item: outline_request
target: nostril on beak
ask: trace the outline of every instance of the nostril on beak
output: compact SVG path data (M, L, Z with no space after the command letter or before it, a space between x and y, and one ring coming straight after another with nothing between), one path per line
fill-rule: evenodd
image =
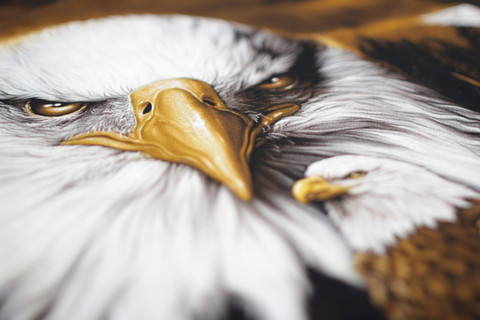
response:
M202 100L202 102L212 107L215 107L216 105L216 103L212 100L208 98L205 98L205 96Z
M142 113L145 114L149 113L149 111L150 113L152 109L152 105L151 103L147 103Z

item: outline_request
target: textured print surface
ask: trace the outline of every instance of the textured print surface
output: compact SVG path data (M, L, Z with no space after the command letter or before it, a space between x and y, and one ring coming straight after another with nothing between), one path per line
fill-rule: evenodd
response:
M480 116L448 100L433 91L351 53L309 41L295 40L217 20L177 16L136 15L70 23L27 36L16 44L0 47L0 258L2 262L0 276L1 320L174 319L215 319L226 315L233 300L241 315L266 320L301 320L318 313L308 302L312 296L322 297L319 277L328 277L360 292L366 285L353 265L354 250L321 207L300 205L290 194L290 187L313 161L344 154L385 157L418 166L447 181L480 192ZM267 108L282 103L299 103L300 111L275 123L264 134L265 144L253 152L251 163L255 196L249 204L240 200L226 188L189 166L156 160L136 152L125 152L98 146L64 146L59 143L75 135L100 130L127 134L135 124L128 93L146 84L172 78L194 78L212 86L227 106L257 121ZM88 105L78 112L51 118L34 115L24 105L37 99L66 103L77 101ZM279 93L261 87L281 74L298 80L295 86Z

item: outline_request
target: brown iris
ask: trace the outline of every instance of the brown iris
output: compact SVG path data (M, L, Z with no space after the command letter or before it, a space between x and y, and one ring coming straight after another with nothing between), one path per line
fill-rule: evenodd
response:
M258 86L259 88L264 89L276 91L284 91L289 90L296 86L298 84L298 80L297 77L285 74L283 75L274 76L267 81L263 83Z
M52 117L61 116L73 113L84 109L87 105L86 103L78 102L71 103L71 102L66 103L58 102L47 101L45 100L35 99L27 102L25 105L26 110L30 113L34 115L44 116L48 117Z

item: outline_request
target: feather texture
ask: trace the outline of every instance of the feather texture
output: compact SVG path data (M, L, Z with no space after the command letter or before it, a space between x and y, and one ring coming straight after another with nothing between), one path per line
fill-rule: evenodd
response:
M396 159L424 167L444 178L480 191L480 170L479 115L448 103L435 93L408 81L350 53L311 42L290 39L217 20L175 16L134 15L71 23L25 37L18 45L0 47L0 261L0 293L3 303L0 313L1 319L167 319L216 318L224 312L227 297L236 297L246 309L261 320L306 319L305 300L311 291L305 270L306 266L357 287L364 285L353 265L352 249L329 219L317 208L298 205L289 194L289 188L309 164L317 160L342 154L375 155ZM190 77L209 83L228 106L253 117L278 101L301 104L300 112L279 121L265 134L266 144L255 151L251 160L255 195L251 203L243 203L226 189L190 167L154 160L137 153L92 146L62 146L58 144L77 134L101 130L127 134L135 123L127 94L151 81ZM84 111L56 118L33 116L24 109L25 102L33 98L65 102L85 102L90 104ZM299 85L290 91L276 94L259 93L256 86L276 75L286 73L298 76Z

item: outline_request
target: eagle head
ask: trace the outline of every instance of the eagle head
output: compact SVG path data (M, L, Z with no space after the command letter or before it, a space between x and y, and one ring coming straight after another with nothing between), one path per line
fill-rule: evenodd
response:
M2 263L0 275L1 319L180 319L219 318L233 299L256 317L263 320L307 319L306 301L312 290L307 270L313 270L358 287L364 284L352 265L353 249L328 216L317 207L301 205L290 195L290 188L309 164L322 159L346 154L375 156L407 162L458 183L480 190L479 115L449 102L432 91L346 51L305 40L288 38L219 20L179 16L130 15L109 17L65 24L27 35L14 44L0 46L0 259ZM349 184L349 193L358 188Z
M356 286L361 283L351 264L351 251L326 218L311 208L303 208L289 196L288 187L293 181L292 171L300 173L306 163L287 165L288 161L279 161L279 142L292 143L275 128L296 115L302 118L301 107L309 105L321 89L320 65L323 46L314 42L294 40L222 21L190 17L142 15L117 17L70 23L27 36L14 46L1 46L0 51L0 172L1 231L0 259L7 261L0 276L0 290L4 297L0 317L12 319L92 319L106 316L113 319L189 319L194 317L213 318L223 315L232 298L261 319L302 319L307 315L304 306L309 289L305 264ZM315 245L322 242L331 244L328 251Z

